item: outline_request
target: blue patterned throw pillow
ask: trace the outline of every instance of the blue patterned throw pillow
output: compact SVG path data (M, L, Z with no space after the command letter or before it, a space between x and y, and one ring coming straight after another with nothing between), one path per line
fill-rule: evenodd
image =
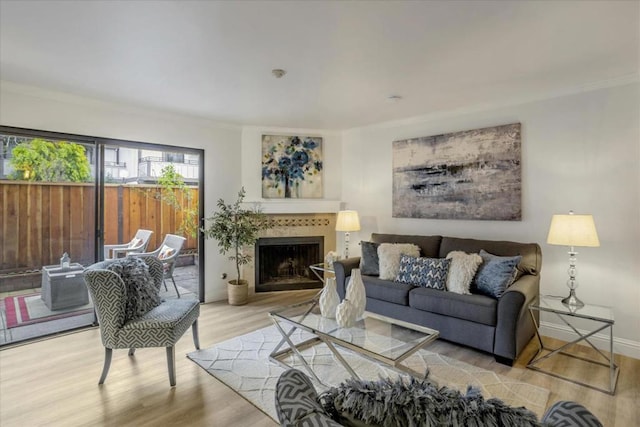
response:
M522 258L521 256L505 257L496 256L485 251L481 250L479 254L483 260L474 279L474 290L475 292L495 298L500 298L509 286L514 282L517 271L517 266Z
M402 254L400 261L400 268L395 281L400 283L404 283L429 288L441 290L445 290L447 274L451 260L442 258L434 258L414 257Z

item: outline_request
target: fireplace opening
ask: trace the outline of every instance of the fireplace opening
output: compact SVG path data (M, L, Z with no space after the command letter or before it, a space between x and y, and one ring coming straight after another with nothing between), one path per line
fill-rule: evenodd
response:
M255 265L255 292L262 292L322 288L323 283L308 266L322 262L324 249L324 238L320 236L307 237L259 238L256 244Z

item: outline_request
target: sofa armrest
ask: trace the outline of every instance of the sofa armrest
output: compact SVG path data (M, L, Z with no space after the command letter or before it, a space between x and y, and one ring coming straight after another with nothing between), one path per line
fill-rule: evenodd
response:
M333 263L338 293L341 299L344 299L346 292L346 279L351 275L351 271L355 268L359 268L360 261L360 257L354 257L336 261Z
M535 331L535 328L527 307L538 298L540 277L536 275L524 275L510 286L498 301L497 322L494 343L494 355L512 361L516 359L523 348L529 342Z

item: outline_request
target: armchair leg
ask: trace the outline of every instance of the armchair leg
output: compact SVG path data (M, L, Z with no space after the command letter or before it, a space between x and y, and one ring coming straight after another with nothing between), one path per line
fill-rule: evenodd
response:
M163 277L163 282L165 289L165 291L168 291L167 284L166 286L166 281Z
M200 348L199 340L198 327L198 320L196 319L192 325L192 331L194 344L196 349L199 350Z
M108 348L105 347L105 357L103 369L99 382L99 384L103 384L105 380L109 370L111 361L112 359L112 349Z
M128 354L129 356L133 356L135 352L136 349L134 348L130 348Z
M170 386L173 386L172 387L176 385L175 374L175 350L174 346L169 346L171 347L166 347L167 360L169 376Z
M179 299L181 296L178 290L177 286L173 277L171 275L171 279L173 283L176 293Z

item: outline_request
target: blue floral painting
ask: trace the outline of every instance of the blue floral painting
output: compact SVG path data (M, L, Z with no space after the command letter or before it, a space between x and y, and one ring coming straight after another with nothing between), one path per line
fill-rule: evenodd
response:
M322 137L270 135L262 135L262 198L322 198L323 194L322 183L322 171L323 167L322 152Z

